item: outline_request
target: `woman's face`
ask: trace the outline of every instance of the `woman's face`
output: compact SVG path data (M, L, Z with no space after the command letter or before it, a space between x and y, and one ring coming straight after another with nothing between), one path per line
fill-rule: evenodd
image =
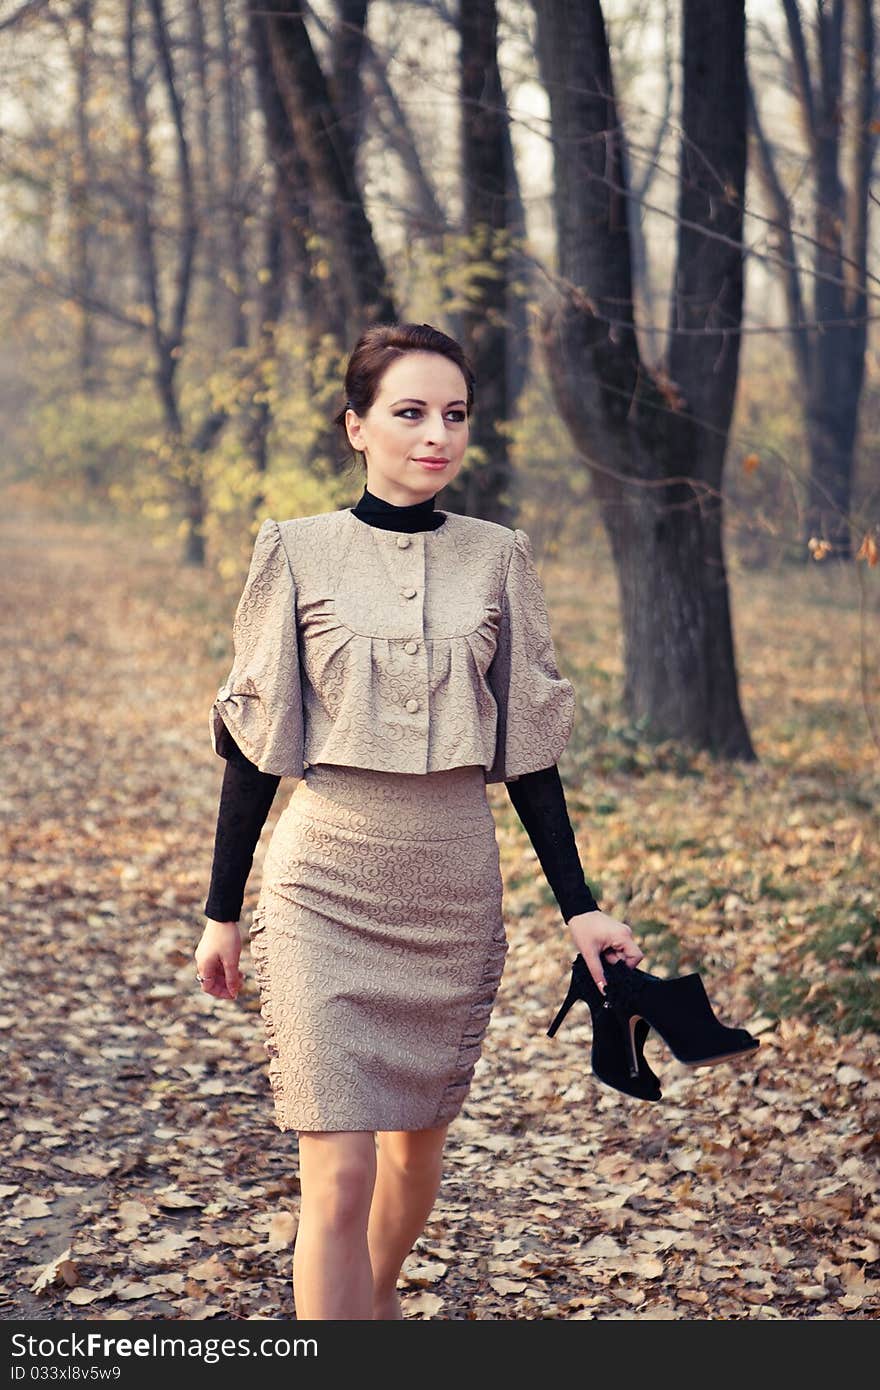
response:
M458 366L442 354L428 351L408 351L392 362L383 375L376 398L365 416L360 417L349 407L344 420L351 446L364 453L366 462L366 485L371 493L395 505L409 505L435 495L460 472L469 436L465 379ZM424 460L446 460L434 466Z

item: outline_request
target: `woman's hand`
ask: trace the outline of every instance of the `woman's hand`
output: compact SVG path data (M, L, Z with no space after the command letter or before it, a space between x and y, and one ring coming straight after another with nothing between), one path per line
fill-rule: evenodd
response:
M244 979L238 967L242 943L238 922L221 923L208 919L201 938L195 950L196 971L202 976L201 987L204 992L218 998L235 999Z
M606 951L610 961L623 960L629 968L634 968L644 957L628 925L598 910L573 915L568 924L578 950L582 956L600 992L605 993L606 984L599 952Z

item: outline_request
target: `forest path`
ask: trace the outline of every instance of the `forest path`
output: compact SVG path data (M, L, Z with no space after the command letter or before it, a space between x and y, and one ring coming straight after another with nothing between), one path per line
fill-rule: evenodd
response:
M210 1000L195 985L192 953L201 930L222 765L209 748L207 709L225 669L231 606L207 573L180 570L175 552L155 547L134 528L55 520L18 510L0 522L5 596L0 612L7 675L0 687L4 749L1 802L8 953L0 982L0 1038L4 1047L2 1319L292 1318L290 1266L298 1205L296 1140L274 1127L257 989L245 944L245 987L235 1003ZM610 1319L866 1318L880 1310L877 1104L880 1079L871 1037L840 1040L796 1022L761 1026L761 1052L743 1064L688 1072L652 1039L647 1052L665 1087L660 1104L635 1103L590 1076L588 1011L579 1004L552 1042L544 1032L564 992L573 949L549 900L517 885L540 874L502 787L492 787L505 879L510 952L496 1008L466 1108L451 1127L441 1193L426 1231L406 1265L402 1291L406 1317L445 1319ZM735 970L709 983L722 1019L748 1024ZM244 923L255 900L267 826L248 889ZM270 826L288 799L282 786Z

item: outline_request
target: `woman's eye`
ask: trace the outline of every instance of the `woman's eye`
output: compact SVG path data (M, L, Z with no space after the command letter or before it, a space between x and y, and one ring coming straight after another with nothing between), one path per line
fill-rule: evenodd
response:
M422 412L416 407L408 407L401 411L396 413L398 418L403 418L411 416L418 416ZM454 410L447 413L456 423L463 422L466 418L466 412L461 410Z

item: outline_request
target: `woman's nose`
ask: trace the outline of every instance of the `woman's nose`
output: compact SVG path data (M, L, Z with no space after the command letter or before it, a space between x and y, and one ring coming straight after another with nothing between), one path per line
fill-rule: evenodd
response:
M429 416L426 422L426 441L430 443L435 443L446 438L447 430L446 423L441 414Z

